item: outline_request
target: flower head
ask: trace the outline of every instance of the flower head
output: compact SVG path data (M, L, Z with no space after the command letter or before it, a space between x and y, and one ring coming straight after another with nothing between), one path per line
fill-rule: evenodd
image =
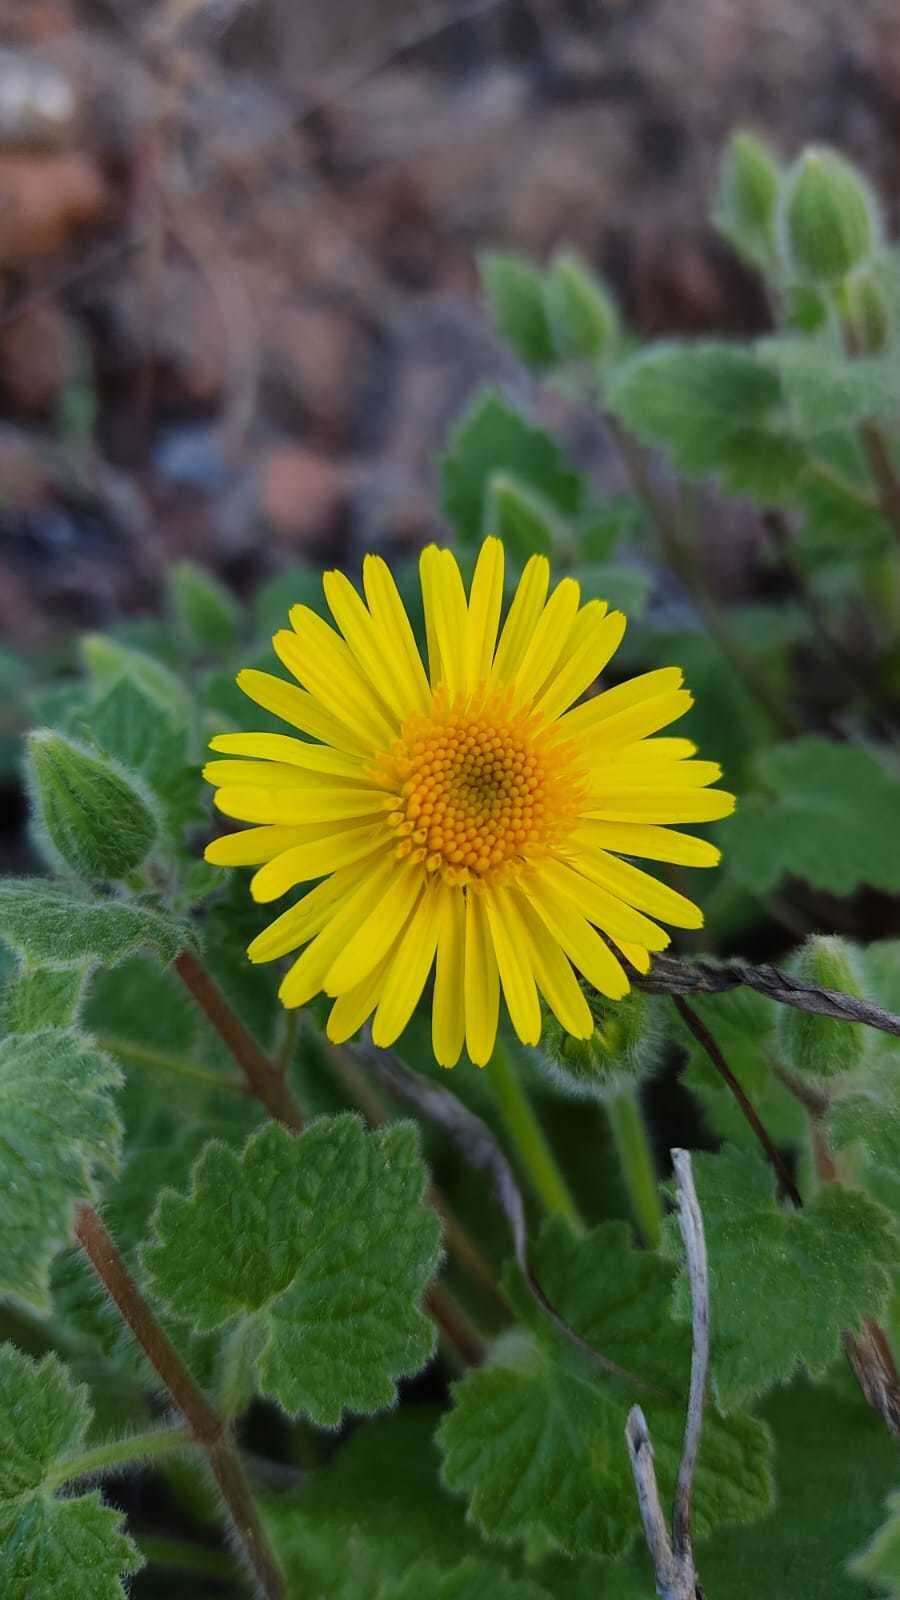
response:
M610 999L626 995L630 985L616 950L641 972L670 940L658 923L697 929L703 917L692 902L621 857L712 867L720 858L715 846L668 825L716 820L733 810L733 796L710 787L721 773L684 738L652 737L691 707L679 668L655 670L583 700L621 642L626 618L595 599L581 606L578 582L563 577L548 599L549 563L539 555L528 561L501 629L504 547L490 538L481 547L468 598L453 554L430 545L420 560L429 670L426 674L404 606L386 563L369 555L363 568L364 601L342 572L327 572L323 584L337 632L306 606L291 610L292 629L275 634L274 649L297 683L249 669L237 677L246 695L303 734L224 734L210 742L221 757L205 767L220 812L252 827L214 840L205 853L214 864L257 866L251 892L264 903L319 880L249 945L250 960L269 961L302 949L280 986L284 1006L301 1006L322 990L334 998L327 1031L334 1041L346 1040L374 1013L373 1038L385 1047L401 1034L435 966L432 1030L436 1060L451 1067L465 1044L472 1062L484 1064L495 1046L501 988L515 1031L525 1044L536 1044L541 1030L540 994L568 1033L587 1039L594 1023L575 972Z

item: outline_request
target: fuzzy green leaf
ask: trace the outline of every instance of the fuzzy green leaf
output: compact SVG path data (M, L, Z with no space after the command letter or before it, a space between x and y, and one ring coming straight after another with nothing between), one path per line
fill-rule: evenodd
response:
M499 332L523 362L534 371L541 371L555 364L556 356L553 334L545 305L543 279L539 271L517 256L498 253L489 253L482 256L479 263L482 285Z
M484 529L501 539L510 557L523 564L533 554L551 554L558 532L558 519L551 505L538 493L507 473L493 473L488 481Z
M781 376L791 431L800 437L813 439L838 429L851 428L867 420L896 414L898 398L896 362L883 356L860 357L852 361L838 348L801 339L780 338L762 343L761 350L777 367Z
M8 1344L0 1347L0 1590L5 1600L82 1600L87 1593L99 1600L123 1600L122 1577L135 1572L144 1564L134 1544L121 1532L122 1514L105 1507L97 1493L59 1500L54 1494L60 1461L78 1451L92 1417L85 1387L75 1385L57 1358L51 1355L38 1364Z
M175 919L144 906L122 900L89 896L68 886L41 879L8 879L0 881L0 938L28 964L43 964L57 969L82 966L87 960L110 966L140 951L149 951L167 965L191 939L185 927Z
M738 881L760 894L770 892L787 874L802 878L815 887L847 895L863 884L874 884L890 892L900 892L900 782L867 750L858 745L840 744L812 736L763 751L755 769L764 793L743 800L728 828L727 862Z
M10 1033L25 1034L39 1032L49 1027L67 1028L76 1025L89 972L88 963L79 966L60 969L42 967L21 970L14 975L8 987L4 1015L6 1030Z
M533 1255L536 1272L548 1296L574 1328L605 1355L651 1385L655 1393L629 1382L607 1378L543 1318L516 1279L510 1288L531 1331L515 1330L498 1340L489 1365L466 1376L454 1389L455 1406L437 1435L445 1455L444 1478L449 1488L470 1496L470 1517L487 1537L504 1542L523 1541L536 1554L555 1549L573 1554L615 1558L627 1550L640 1529L637 1504L623 1437L628 1408L638 1398L647 1410L663 1499L671 1497L680 1454L690 1353L690 1333L669 1318L673 1270L654 1254L633 1250L624 1224L607 1223L580 1240L555 1222L544 1229ZM695 1489L695 1529L700 1537L712 1527L755 1519L768 1509L770 1491L767 1430L745 1415L725 1420L709 1408Z
M394 1402L396 1378L418 1371L433 1350L434 1328L420 1308L422 1293L439 1259L439 1224L423 1200L426 1179L414 1126L402 1123L369 1135L354 1115L319 1119L297 1138L270 1124L251 1137L240 1157L220 1142L208 1144L195 1166L190 1196L163 1193L153 1223L154 1238L143 1254L157 1294L175 1314L205 1332L245 1316L258 1317L263 1334L259 1367L260 1386L293 1414L304 1413L323 1426L337 1426L345 1409L366 1414Z
M178 625L191 643L202 648L225 651L236 642L240 618L240 610L232 594L215 576L188 560L177 564L169 574L170 593Z
M562 359L589 361L610 357L619 341L619 318L617 309L607 289L574 253L562 252L554 258L544 284L544 298L554 343Z
M442 461L443 509L464 544L475 545L489 529L485 527L486 496L489 483L494 473L504 473L542 496L562 518L577 516L584 493L582 479L568 467L554 439L542 429L533 426L496 391L488 391L478 397L452 434L448 453Z
M186 826L202 818L202 786L199 780L199 769L189 763L185 729L169 715L161 715L159 704L130 678L122 678L98 701L74 719L73 731L90 740L106 753L140 774L158 801L169 834L178 839Z
M782 397L778 374L747 347L709 342L690 344L662 343L647 347L621 364L611 376L606 398L613 412L642 439L669 448L677 465L687 472L705 472L717 468L723 439L747 430L763 428L773 417Z
M130 682L175 726L188 727L193 715L193 701L177 676L165 665L151 655L106 635L88 635L82 641L82 654L97 699L101 698L122 681Z
M48 1272L53 1255L69 1241L73 1202L95 1199L97 1174L111 1175L117 1169L121 1142L121 1125L110 1093L121 1081L116 1064L73 1033L51 1027L35 1034L7 1036L0 1044L0 1190L4 1194L3 1227L0 1236L0 1292L14 1294L44 1312L49 1308Z
M641 567L609 562L597 563L576 567L571 574L580 583L583 602L596 598L607 601L610 610L621 609L632 622L642 617L647 607L652 581L650 572Z
M890 1293L891 1275L900 1264L900 1241L888 1213L860 1192L828 1184L801 1210L787 1210L776 1205L774 1175L761 1158L731 1148L718 1155L694 1155L694 1171L709 1253L713 1377L720 1404L728 1410L790 1378L801 1363L814 1377L821 1377L840 1354L842 1332L855 1330L865 1315L879 1315ZM687 1287L683 1277L679 1284L677 1307L688 1316ZM677 1229L669 1222L673 1251L678 1249Z
M884 1523L864 1550L859 1553L851 1564L851 1569L858 1577L869 1580L891 1595L896 1595L900 1588L900 1492L896 1492L888 1499L888 1516Z

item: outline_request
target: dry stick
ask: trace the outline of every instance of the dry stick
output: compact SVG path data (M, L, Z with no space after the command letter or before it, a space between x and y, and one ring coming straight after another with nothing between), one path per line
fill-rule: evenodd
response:
M663 1516L654 1467L652 1443L643 1410L635 1405L629 1414L625 1434L645 1535L655 1571L657 1591L662 1600L700 1600L701 1593L694 1565L691 1532L691 1500L701 1435L709 1365L709 1289L707 1256L702 1216L694 1185L689 1152L673 1149L672 1156L677 1192L679 1221L684 1241L692 1304L692 1357L690 1386L683 1445L674 1499L671 1540Z
M676 996L722 993L742 987L749 987L772 1001L839 1021L862 1024L900 1038L900 1017L872 1003L841 992L802 983L791 975L772 965L754 966L740 958L730 958L722 962L701 958L688 962L672 957L655 955L649 974L641 974L627 966L632 985L646 992Z
M221 990L191 951L183 950L174 962L176 972L246 1075L251 1091L267 1110L272 1118L294 1132L300 1132L304 1125L304 1118L290 1088L286 1077L269 1059L232 1008Z
M251 1091L263 1105L271 1117L292 1132L299 1133L304 1128L304 1118L290 1088L286 1074L279 1070L262 1050L232 1008L221 990L191 951L183 950L175 960L175 969L193 997L245 1073ZM448 1293L434 1283L425 1294L428 1309L449 1342L467 1364L479 1364L484 1355L484 1345L465 1314Z
M205 1451L246 1557L267 1600L282 1600L285 1592L282 1577L260 1521L251 1490L229 1430L199 1388L145 1300L95 1209L83 1204L76 1211L75 1235L97 1276L189 1426L198 1445Z
M761 1120L739 1081L730 1068L716 1040L697 1013L681 996L675 995L672 1001L686 1025L705 1051L716 1070L726 1083L774 1169L784 1190L795 1206L802 1206L802 1200L785 1161Z

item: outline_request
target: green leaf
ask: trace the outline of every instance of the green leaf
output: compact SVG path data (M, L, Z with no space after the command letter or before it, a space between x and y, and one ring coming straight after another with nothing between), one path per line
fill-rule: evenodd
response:
M485 532L489 532L502 540L510 556L522 564L533 554L551 554L559 532L559 522L551 505L537 493L521 482L505 473L493 473L489 479L485 517Z
M864 1550L859 1553L851 1563L851 1571L859 1577L870 1580L887 1593L895 1596L900 1589L900 1492L896 1492L888 1499L888 1518Z
M79 966L57 969L41 967L32 970L24 969L15 976L8 988L4 1019L8 1033L29 1034L51 1027L69 1028L77 1022L89 971L88 963Z
M541 1315L519 1281L510 1279L510 1290L532 1331L514 1330L497 1341L488 1366L467 1375L454 1389L454 1409L439 1429L447 1487L470 1496L470 1517L488 1538L505 1542L524 1541L533 1554L552 1550L609 1558L624 1554L640 1530L639 1515L623 1435L629 1406L639 1399L648 1415L663 1500L670 1500L680 1455L691 1336L668 1316L673 1276L670 1266L653 1254L631 1249L625 1224L607 1223L580 1239L555 1222L544 1228L534 1252L534 1268L547 1295L565 1318L592 1345L652 1387L606 1377ZM715 1526L753 1520L768 1509L770 1494L767 1430L745 1415L725 1420L709 1408L695 1487L695 1528L699 1538Z
M668 447L678 467L689 473L704 473L718 468L724 442L733 436L764 428L773 420L783 394L777 372L745 346L709 342L690 344L661 343L647 347L620 364L610 376L606 398L611 409L640 439Z
M757 760L756 773L767 794L744 798L728 826L726 859L737 880L759 894L769 893L787 874L802 878L815 887L841 895L852 893L862 884L873 884L890 892L900 892L900 831L895 824L900 813L900 783L870 751L858 745L841 744L816 737L805 737L764 751Z
M29 965L45 964L57 969L81 966L87 960L110 966L141 950L149 951L166 965L191 941L189 931L175 919L137 903L110 898L91 897L67 886L40 879L7 879L0 881L0 938Z
M792 431L799 436L812 439L835 430L851 428L868 419L896 415L898 400L896 361L879 355L850 360L843 351L831 345L814 343L806 339L781 338L762 342L759 348L766 358L776 365L780 373Z
M199 648L226 651L237 641L240 618L240 610L232 594L215 576L190 561L181 561L169 573L170 592L177 622L189 641Z
M431 1564L423 1562L410 1569L398 1580L389 1579L378 1589L377 1600L549 1600L548 1592L531 1581L509 1577L493 1563L469 1559L453 1570L442 1572Z
M833 1185L824 1186L802 1210L781 1209L776 1203L774 1175L761 1158L728 1148L721 1155L694 1155L694 1170L709 1252L713 1375L720 1404L727 1410L790 1378L800 1363L815 1377L822 1377L840 1353L842 1332L856 1330L863 1316L880 1314L890 1292L892 1272L900 1265L900 1241L888 1213L860 1192ZM682 1277L676 1305L688 1316L687 1284ZM671 1220L668 1225L674 1251L678 1249L678 1235Z
M497 391L487 391L479 396L455 429L441 467L444 512L464 545L477 545L485 531L485 507L488 484L495 473L504 473L541 495L562 518L575 517L580 510L583 496L583 481L567 465L555 441L547 432L528 423Z
M595 361L614 352L619 339L619 318L617 309L606 288L574 253L563 252L555 256L546 279L544 294L552 337L557 351L564 360Z
M105 757L97 757L79 744L52 730L42 729L28 735L28 782L39 823L39 837L51 859L85 880L124 880L143 864L155 844L158 830L149 795L126 771Z
M100 701L75 718L74 731L91 740L102 750L141 775L157 798L170 836L179 839L185 828L203 818L202 789L198 769L189 763L185 730L160 713L158 704L129 679L123 678Z
M572 573L581 586L583 602L596 598L607 601L610 610L621 609L632 620L640 619L646 610L652 584L652 574L645 568L621 564L599 563L576 567Z
M0 1292L14 1294L43 1312L49 1308L49 1265L55 1253L69 1242L73 1203L97 1198L97 1176L114 1174L119 1160L122 1128L110 1093L122 1080L115 1064L75 1034L50 1028L27 1035L8 1035L0 1044L0 1186L4 1195L4 1223L0 1241Z
M763 1595L785 1600L863 1600L867 1590L848 1579L847 1562L880 1523L882 1498L897 1482L897 1441L858 1396L849 1399L799 1383L770 1397L761 1411L776 1436L777 1505L768 1519L749 1530L720 1531L696 1551L704 1592L714 1600L757 1600Z
M739 130L732 135L724 153L720 167L718 191L712 219L718 230L728 239L743 258L763 272L772 268L775 252L775 219L781 176L779 164L767 146L749 130Z
M81 1600L89 1593L92 1600L124 1600L123 1577L139 1570L143 1561L133 1542L122 1533L122 1514L104 1506L98 1493L63 1499L55 1498L54 1486L61 1481L58 1467L82 1445L92 1416L85 1387L74 1385L62 1364L51 1354L38 1364L8 1344L0 1347L0 1590L5 1600Z
M543 277L539 271L517 256L497 253L488 253L480 256L479 265L482 285L499 332L523 362L534 371L541 371L555 364L557 358L553 335L544 301Z
M181 1318L204 1332L249 1315L258 1318L265 1335L258 1367L261 1387L293 1414L304 1413L323 1426L337 1426L345 1410L368 1413L394 1402L396 1379L420 1370L433 1350L434 1328L420 1308L421 1297L439 1259L440 1231L434 1212L423 1203L426 1175L419 1155L417 1130L405 1123L368 1135L355 1115L319 1119L297 1138L270 1124L251 1137L240 1157L218 1141L208 1145L195 1166L190 1196L163 1193L153 1223L154 1238L143 1254L158 1296Z
M101 698L123 680L130 682L167 717L175 727L188 727L193 717L193 702L180 680L168 667L152 656L105 635L88 635L81 640L82 655L97 698Z

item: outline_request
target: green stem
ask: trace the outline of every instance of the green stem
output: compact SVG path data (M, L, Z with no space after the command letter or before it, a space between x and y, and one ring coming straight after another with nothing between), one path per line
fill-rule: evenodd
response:
M605 1105L633 1215L645 1243L651 1249L659 1248L663 1211L659 1194L654 1159L637 1093L633 1088L625 1088Z
M576 1232L582 1232L583 1225L568 1185L533 1108L511 1063L506 1048L498 1043L485 1070L508 1131L535 1190L549 1214L563 1217Z
M178 1056L111 1035L101 1034L96 1037L100 1048L125 1061L147 1069L181 1077L202 1084L207 1088L233 1090L241 1094L247 1093L243 1083L234 1076L229 1077L224 1074L183 1059Z
M226 1552L215 1550L187 1541L140 1534L136 1542L149 1564L226 1581L234 1582L239 1575L234 1559Z
M96 1446L70 1458L57 1461L45 1477L45 1488L54 1489L73 1480L121 1470L150 1461L160 1456L195 1445L188 1429L165 1427L134 1434Z

